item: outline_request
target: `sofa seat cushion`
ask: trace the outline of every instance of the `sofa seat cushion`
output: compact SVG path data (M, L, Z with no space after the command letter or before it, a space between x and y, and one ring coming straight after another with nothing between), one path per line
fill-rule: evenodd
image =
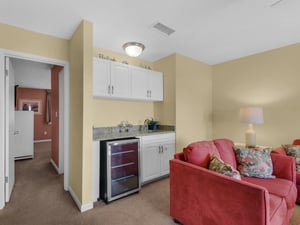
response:
M286 203L285 203L284 199L276 195L270 194L270 224L275 225L282 225L286 219L287 209Z
M211 156L214 155L218 157L220 157L219 153L216 147L213 142L214 141L199 141L201 142L196 142L189 145L183 149L185 160L190 163L206 168L208 168Z
M230 165L235 169L237 169L237 163L234 150L233 149L234 144L231 140L227 139L216 139L213 141L218 150L219 154L220 154L220 158L226 163Z
M269 192L271 194L284 198L287 205L288 209L290 209L294 207L297 195L297 191L295 186L293 182L288 180L279 178L271 179L264 179L248 177L243 177L242 175L242 180L247 182L261 186L266 188Z

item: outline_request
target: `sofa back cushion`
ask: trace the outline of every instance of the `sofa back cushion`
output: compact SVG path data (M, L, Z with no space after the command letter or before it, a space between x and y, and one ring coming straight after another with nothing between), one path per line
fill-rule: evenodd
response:
M208 168L210 160L211 155L217 155L215 156L220 157L219 153L216 147L213 142L214 141L199 141L201 142L196 142L189 145L183 149L185 160L190 163L206 168Z
M226 163L230 165L235 169L237 169L237 163L235 153L233 149L234 145L234 144L231 140L227 139L217 139L213 141L216 147L217 148L220 155L220 158Z

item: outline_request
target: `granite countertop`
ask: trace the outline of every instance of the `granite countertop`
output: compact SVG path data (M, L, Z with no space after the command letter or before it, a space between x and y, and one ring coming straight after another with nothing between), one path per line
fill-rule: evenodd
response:
M151 130L145 130L140 126L135 126L131 127L128 131L122 131L121 133L119 127L105 127L93 128L93 139L94 141L101 140L109 140L113 139L124 138L142 136L158 134L166 133L175 132L175 127L173 126L165 126L161 125L158 129L153 131Z

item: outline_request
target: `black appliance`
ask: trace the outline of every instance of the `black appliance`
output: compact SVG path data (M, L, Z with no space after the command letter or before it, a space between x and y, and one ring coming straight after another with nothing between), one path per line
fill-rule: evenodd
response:
M100 141L100 198L106 202L106 203L125 196L139 191L141 187L140 177L139 154L139 138L127 138L125 139L119 139L104 141Z

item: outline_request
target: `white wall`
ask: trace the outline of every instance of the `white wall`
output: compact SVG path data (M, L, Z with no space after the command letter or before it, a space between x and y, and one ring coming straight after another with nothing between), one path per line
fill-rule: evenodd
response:
M35 62L21 59L13 58L12 57L12 61L15 72L15 85L19 85L19 87L31 88L46 89L51 89L51 65L43 63Z

